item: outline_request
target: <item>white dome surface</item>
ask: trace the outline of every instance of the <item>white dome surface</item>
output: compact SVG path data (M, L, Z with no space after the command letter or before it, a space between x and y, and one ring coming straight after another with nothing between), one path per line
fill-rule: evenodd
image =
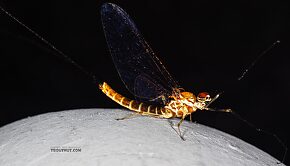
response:
M67 166L81 165L88 166L92 165L97 166L111 166L115 165L134 166L151 166L153 165L176 166L180 165L185 166L264 166L274 165L278 162L275 158L253 146L237 138L225 133L209 127L196 123L184 122L181 128L185 135L185 141L182 141L175 131L171 127L168 120L143 116L139 116L129 119L118 121L114 119L123 117L131 113L127 110L115 109L82 109L48 113L26 118L7 125L0 128L0 166L23 166L27 165L32 166L52 166L56 165ZM52 152L51 149L56 147L63 149L72 148L81 149L81 152ZM179 122L179 119L171 119L175 124Z

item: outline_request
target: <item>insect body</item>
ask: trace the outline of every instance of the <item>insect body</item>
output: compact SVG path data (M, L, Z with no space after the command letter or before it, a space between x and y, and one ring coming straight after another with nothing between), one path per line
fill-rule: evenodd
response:
M190 115L198 109L202 110L206 110L211 109L206 107L207 103L212 100L207 92L203 92L198 95L197 100L193 93L189 92L179 92L177 96L170 96L171 100L163 107L161 106L151 105L137 100L133 100L123 96L115 91L105 82L104 82L98 86L102 91L105 94L114 101L123 106L142 115L146 115L155 117L160 118L173 118L177 117L182 119L178 124L178 129L180 137L184 139L181 135L180 126L186 116ZM227 112L229 111L224 111Z
M133 111L135 111L143 115L149 115L158 117L163 118L171 118L176 116L177 115L173 112L163 107L153 105L149 105L145 103L135 100L129 99L116 92L105 82L101 84L100 83L99 87L102 91L104 93L110 98L119 104Z
M172 96L172 100L163 107L154 105L149 105L143 102L142 102L135 100L129 99L116 92L105 82L101 84L100 83L99 87L102 91L104 93L110 98L119 104L133 111L135 111L143 115L149 115L158 117L163 118L171 118L178 117L183 119L188 115L189 115L194 112L198 109L202 110L205 109L206 102L211 101L211 100L210 96L206 93L204 92L198 95L198 101L196 101L196 97L190 92L181 92L180 91L179 96Z
M163 65L139 32L134 23L125 11L116 5L107 3L101 7L101 12L103 27L108 46L115 66L123 82L129 91L134 95L136 99L132 100L125 97L116 92L105 82L99 85L99 88L110 98L121 105L142 115L147 115L162 118L173 118L175 117L182 118L178 124L179 136L180 134L180 126L186 116L190 115L197 110L207 110L216 111L208 107L213 101L217 99L219 95L217 95L212 99L209 94L205 92L199 93L196 97L193 93L185 91L176 82ZM229 112L229 110L220 110L218 111Z

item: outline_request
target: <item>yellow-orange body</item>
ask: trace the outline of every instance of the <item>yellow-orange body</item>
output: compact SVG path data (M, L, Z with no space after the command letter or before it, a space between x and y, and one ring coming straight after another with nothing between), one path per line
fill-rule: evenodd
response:
M167 110L166 108L147 104L139 101L130 99L123 96L115 91L105 82L101 84L100 83L99 87L102 91L104 93L110 98L122 106L128 108L128 109L139 113L142 115L149 115L158 117L163 118L170 118L175 117L175 114L172 112Z
M171 118L178 117L184 119L185 117L198 109L204 109L205 103L196 101L196 97L190 92L181 92L176 96L171 96L169 97L173 99L167 103L164 107L154 106L156 105L151 105L135 100L130 99L123 96L115 91L105 82L104 82L98 86L102 91L105 94L114 101L121 105L121 106L125 107L142 115L147 115L162 118Z

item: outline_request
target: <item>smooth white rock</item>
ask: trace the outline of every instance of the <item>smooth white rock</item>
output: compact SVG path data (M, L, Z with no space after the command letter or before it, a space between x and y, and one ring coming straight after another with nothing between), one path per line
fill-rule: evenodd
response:
M22 166L26 165L33 166L60 165L64 166L95 165L105 165L111 166L115 165L134 166L142 165L145 166L154 165L175 166L179 165L186 166L261 166L275 165L279 161L268 154L245 142L237 138L220 131L196 123L184 122L182 125L182 130L185 134L186 141L182 141L169 124L168 120L142 116L138 116L133 118L120 121L114 120L132 113L127 110L115 109L83 109L49 113L26 118L7 125L0 128L0 166ZM80 148L82 152L51 152L51 147L71 147ZM177 123L180 119L173 119L173 123Z

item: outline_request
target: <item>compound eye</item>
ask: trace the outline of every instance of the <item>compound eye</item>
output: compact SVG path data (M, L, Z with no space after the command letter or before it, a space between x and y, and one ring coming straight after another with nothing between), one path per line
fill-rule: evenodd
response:
M202 92L198 94L197 99L198 101L202 102L206 102L211 101L211 99L210 95L206 92Z
M207 101L211 101L211 99L210 95L207 95L205 99Z

